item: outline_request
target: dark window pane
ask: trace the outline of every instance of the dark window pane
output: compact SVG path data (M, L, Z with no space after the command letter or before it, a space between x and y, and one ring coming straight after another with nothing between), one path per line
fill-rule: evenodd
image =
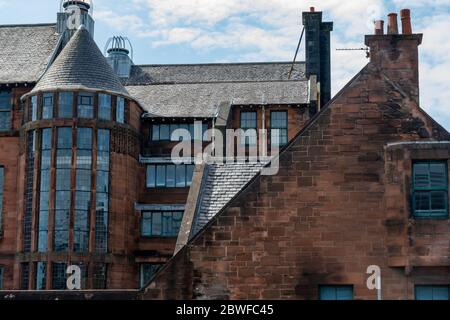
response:
M44 94L43 97L42 115L42 119L52 119L53 117L53 94Z
M76 159L76 165L78 169L87 169L91 170L92 166L92 151L90 150L83 150L79 149L77 150Z
M109 172L103 171L97 171L96 182L96 188L97 192L104 193L108 193L109 191Z
M447 199L448 195L447 191L435 191L431 192L431 210L446 210L448 201Z
M111 120L111 95L105 94L99 94L99 108L98 115L99 119L106 120Z
M160 212L154 212L152 216L152 235L155 236L160 236L162 233L162 213Z
M125 123L125 100L123 97L119 97L117 98L116 115L116 121L119 123Z
M62 128L58 128L58 132L57 147L60 149L71 149L72 147L72 128L66 127Z
M98 142L97 140L98 147L97 145L98 150L103 151L108 151L109 153L110 147L110 134L109 130L105 129L99 129L98 132Z
M175 165L169 165L167 166L166 179L166 186L169 187L175 187L176 182L175 179Z
M320 300L353 300L353 287L351 286L320 286L319 291L319 296Z
M76 210L74 220L75 220L74 225L74 252L87 252L89 247L89 210ZM77 195L78 197L78 192Z
M177 165L176 170L176 186L179 187L186 187L186 166L184 165Z
M166 141L170 140L170 125L161 125L160 128L160 140Z
M107 288L107 265L105 264L95 264L93 270L93 289L100 290L108 289Z
M31 96L31 121L36 121L38 118L38 109L37 96L33 96L32 98Z
M77 131L77 148L80 149L92 149L92 129L88 128L78 128Z
M147 188L152 188L156 187L156 166L152 165L148 165L147 168Z
M53 263L52 268L52 289L55 290L63 290L67 289L67 285L66 283L67 277L66 273L67 269L67 264L65 263Z
M160 165L156 167L156 178L157 176L156 183L157 187L165 187L166 185L166 166L162 165Z
M417 285L419 286L415 286L415 299L418 300L449 300L450 287L448 286L437 286Z
M36 263L36 279L35 284L36 290L45 290L46 288L46 281L47 263L45 262L40 262Z
M83 118L92 119L94 115L94 96L91 94L87 93L83 93L78 96L78 118Z
M187 165L186 168L186 172L187 186L191 186L192 182L193 174L195 167L194 165Z
M160 139L160 125L153 125L152 128L152 141L159 141Z
M141 265L141 269L140 282L141 288L145 287L148 283L159 270L162 266L163 265L157 264L143 264Z
M30 271L30 267L29 263L21 263L20 265L21 271L20 269L21 277L21 286L20 284L21 290L27 290L29 289Z
M58 118L73 118L73 93L71 92L62 92L59 94Z

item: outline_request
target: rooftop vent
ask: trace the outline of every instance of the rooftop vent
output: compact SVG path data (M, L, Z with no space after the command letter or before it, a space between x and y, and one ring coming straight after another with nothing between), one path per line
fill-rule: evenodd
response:
M128 78L131 72L131 68L133 64L133 48L131 42L127 37L119 36L114 36L109 39L106 44L105 49L105 53L108 62L119 77L124 78Z

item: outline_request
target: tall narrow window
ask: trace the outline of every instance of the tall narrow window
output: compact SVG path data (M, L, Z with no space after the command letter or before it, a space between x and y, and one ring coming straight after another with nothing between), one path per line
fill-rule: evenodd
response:
M96 196L96 206L95 229L95 247L97 252L103 253L107 252L108 236L108 224L109 202L109 185L110 147L110 130L100 129L98 130L97 145L97 159Z
M42 119L52 119L53 117L53 93L43 94L42 111Z
M21 290L28 290L29 288L30 272L29 263L21 263L20 266L20 286Z
M3 290L3 285L4 271L4 267L2 266L0 266L0 290Z
M90 93L80 93L78 97L78 118L82 118L91 119L94 117L94 95Z
M37 262L36 265L36 269L35 278L36 276L35 286L36 290L45 290L46 288L46 283L47 263L45 262Z
M52 147L52 129L43 129L41 132L42 141L41 146L41 163L40 186L39 216L38 223L38 252L46 252L48 249L48 228L49 208L51 184L51 169Z
M240 126L243 131L244 131L242 136L241 137L241 145L251 146L255 146L257 143L257 113L255 112L246 112L242 111L240 115L240 121L241 125Z
M71 92L60 92L59 94L58 113L58 117L63 119L66 118L73 118L73 93Z
M111 120L111 95L105 94L99 94L99 108L98 115L99 119L104 120Z
M11 130L12 106L11 96L10 92L6 91L0 91L0 132L2 132Z
M52 289L55 290L64 290L67 288L66 283L66 276L67 264L65 263L53 263L52 266Z
M276 145L281 146L288 144L288 126L287 111L272 111L271 114L270 124L271 130L271 143L274 147Z
M31 96L31 104L30 109L31 107L30 113L31 117L31 121L35 121L38 120L38 103L37 96L33 96L32 98Z
M448 218L448 174L446 161L431 161L427 162L416 162L413 166L413 216L417 218Z
M119 123L125 123L125 100L123 97L119 97L117 98L116 115L116 121Z
M320 286L319 289L319 299L322 300L353 300L353 286L349 285L337 285L333 286Z
M92 129L88 128L78 128L77 133L76 171L76 184L75 201L74 224L74 252L85 252L88 250L89 240L89 226L91 202L91 186L92 164L92 146L93 140L92 133Z
M4 184L4 167L0 167L0 235L2 235L3 229L3 202Z
M36 131L29 131L27 134L27 143L26 148L27 156L26 161L25 184L25 194L23 228L23 252L31 252L32 225L33 203L33 195L35 194L33 181L34 179L34 175L36 144Z
M55 191L56 195L55 208L54 241L54 251L68 251L69 225L69 215L71 204L71 178L72 156L72 128L58 128L57 137L57 148L56 171L56 186Z

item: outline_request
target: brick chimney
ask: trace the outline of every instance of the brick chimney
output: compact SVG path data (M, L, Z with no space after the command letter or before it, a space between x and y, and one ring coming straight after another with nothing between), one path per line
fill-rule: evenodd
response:
M387 32L384 32L384 23L380 21L375 22L375 34L365 36L365 43L370 49L371 65L378 69L402 87L402 89L418 102L419 100L419 65L418 48L422 41L423 34L413 34L411 25L410 12L409 8L401 10L402 34L399 34L398 21L398 16L395 12L388 15L388 21Z
M331 98L331 46L330 42L331 36L331 31L333 31L333 22L323 22L322 17L322 12L316 11L314 7L311 7L309 12L303 12L303 24L305 28L306 66L306 75L308 79L312 76L316 76L317 82L320 86L320 107L323 107Z

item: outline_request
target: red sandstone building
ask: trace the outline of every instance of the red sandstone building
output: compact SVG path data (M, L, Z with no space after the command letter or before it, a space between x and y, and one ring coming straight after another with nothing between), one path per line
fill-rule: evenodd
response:
M418 50L423 35L412 33L408 11L402 11L402 34L398 32L397 17L391 14L386 35L380 22L375 35L366 36L365 43L370 49L370 62L331 100L330 35L334 24L322 21L322 12L304 12L306 61L295 64L291 73L291 63L259 63L187 65L134 65L124 38L113 37L105 57L92 39L94 24L87 1L64 1L56 24L0 26L0 166L0 290L41 298L60 297L70 293L49 290L66 290L67 266L78 265L82 271L82 289L101 295L113 290L142 299L377 299L377 292L366 288L367 266L375 265L381 267L383 299L448 298L450 281L449 215L449 184L450 134L419 107ZM170 135L179 128L193 133L191 140L206 147L211 143L202 132L211 129L264 129L269 132L267 146L255 135L233 137L239 150L270 148L277 140L282 149L278 174L269 176L259 174L265 163L246 161L195 164L193 156L183 164L174 164L170 156L173 147L180 142ZM67 18L73 5L80 9L83 27L68 30Z

